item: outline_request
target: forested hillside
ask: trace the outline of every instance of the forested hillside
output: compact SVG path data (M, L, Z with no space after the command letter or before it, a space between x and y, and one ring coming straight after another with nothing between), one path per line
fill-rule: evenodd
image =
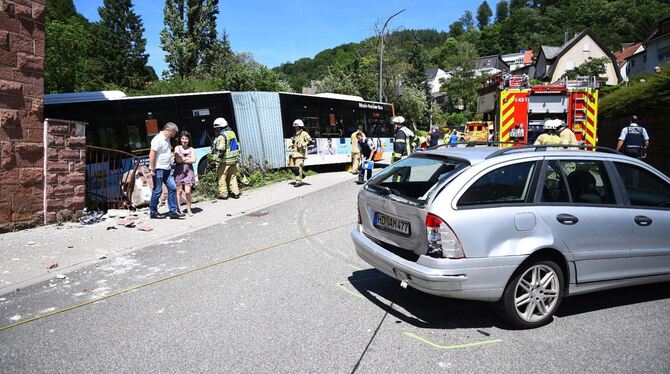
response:
M390 61L395 57L407 61L411 52L413 43L419 43L427 67L450 68L453 64L453 47L446 42L451 37L457 42L470 44L461 50L479 56L510 53L525 49L537 50L541 45L560 45L564 39L589 28L608 46L613 50L619 49L622 43L642 41L652 33L658 20L670 14L670 6L667 0L512 0L495 3L493 10L487 1L483 1L475 14L467 12L458 20L445 27L445 32L433 30L404 30L392 32L385 37L385 51L396 49L387 55ZM346 44L320 52L313 58L304 58L294 62L284 64L276 68L295 90L309 85L310 81L323 79L331 69L340 69L356 60L378 59L378 36L373 36L363 41Z

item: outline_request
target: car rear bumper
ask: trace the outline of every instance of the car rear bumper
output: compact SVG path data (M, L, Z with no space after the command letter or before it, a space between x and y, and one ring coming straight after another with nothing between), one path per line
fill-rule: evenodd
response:
M426 256L420 256L417 262L408 261L388 251L374 242L357 230L353 230L351 234L357 253L362 259L380 271L394 278L405 282L412 287L426 293L453 298L494 302L499 300L509 279L518 266L528 256L511 256L484 258L446 259L437 259Z

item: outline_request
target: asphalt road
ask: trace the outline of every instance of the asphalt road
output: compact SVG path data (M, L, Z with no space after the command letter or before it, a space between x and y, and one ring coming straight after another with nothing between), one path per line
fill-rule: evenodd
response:
M357 373L472 372L616 373L670 372L670 292L669 283L604 292L565 299L554 321L545 327L524 331L512 330L484 303L444 299L401 288L398 282L376 271L356 256L348 233L355 227L355 196L360 187L348 182L215 226L70 273L67 279L55 279L3 297L0 301L0 373L74 372L159 373L210 372L272 373L281 372Z

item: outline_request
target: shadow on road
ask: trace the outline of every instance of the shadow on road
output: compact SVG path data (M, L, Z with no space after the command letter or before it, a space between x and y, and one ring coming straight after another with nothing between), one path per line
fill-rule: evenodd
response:
M446 298L430 295L411 288L403 289L398 281L373 268L354 272L348 279L353 288L381 309L388 311L391 316L419 328L447 329L496 327L505 330L514 329L494 313L491 303ZM565 298L556 313L557 317L566 317L594 311L634 304L670 298L670 283L662 283L603 291Z
M353 288L381 309L388 311L391 316L419 328L447 329L466 328L483 328L494 327L507 328L494 312L489 303L445 298L427 294L411 288L404 289L400 286L400 282L374 269L368 269L354 272L348 279ZM388 307L393 304L393 308Z
M565 298L556 313L557 316L564 317L606 309L670 298L670 282L661 283L629 287L597 292Z

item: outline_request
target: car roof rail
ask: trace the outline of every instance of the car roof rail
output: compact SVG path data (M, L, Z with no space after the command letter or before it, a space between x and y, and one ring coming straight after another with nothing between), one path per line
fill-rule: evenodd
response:
M452 145L464 145L467 147L465 148L480 146L488 146L492 144L492 143L484 141L480 142L479 142L458 141L460 142L452 143L445 143L439 144L435 146L424 149L427 150L433 150L443 148L447 148L451 146Z
M606 147L599 146L581 145L555 144L548 145L528 145L516 147L512 147L501 149L490 154L484 159L489 159L507 154L516 151L528 150L539 151L545 151L551 148L559 148L572 149L589 150L606 153L617 154L621 154L621 153L613 149ZM495 143L492 145L497 145L500 143Z

